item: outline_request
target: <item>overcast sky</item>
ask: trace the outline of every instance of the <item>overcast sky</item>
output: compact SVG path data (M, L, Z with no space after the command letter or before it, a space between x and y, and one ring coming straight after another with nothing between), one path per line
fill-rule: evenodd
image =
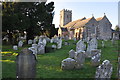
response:
M88 18L92 17L92 13L93 14L95 18L102 17L104 16L104 12L112 24L113 26L112 25L113 29L118 23L118 1L120 0L113 0L115 1L111 0L105 0L107 1L101 0L95 0L97 1L93 0L83 0L85 1L81 0L47 0L47 2L49 2L53 1L55 3L54 7L55 5L55 10L54 8L55 13L53 22L55 25L55 27L58 27L59 26L60 10L65 9L73 10L72 11L72 21L85 17Z

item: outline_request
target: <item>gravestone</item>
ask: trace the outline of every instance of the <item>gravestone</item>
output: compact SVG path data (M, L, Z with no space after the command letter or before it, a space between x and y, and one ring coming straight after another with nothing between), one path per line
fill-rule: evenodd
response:
M100 66L98 66L96 71L95 78L97 78L101 80L103 80L104 77L104 79L107 78L107 80L109 80L111 77L113 69L112 65L109 60L104 60Z
M89 45L90 43L90 48L93 49L97 49L98 45L97 39L95 38L94 38L90 40Z
M70 58L67 58L63 60L61 64L62 71L63 70L70 70L75 68L76 61L74 59Z
M70 45L70 43L65 41L64 44L65 45Z
M55 49L58 47L56 45L52 45L52 48Z
M28 40L28 44L32 44L33 41L32 40Z
M80 40L79 40L76 45L76 52L80 51L78 50L84 51L86 48L86 44L85 46L84 41Z
M22 79L21 78L24 80L24 78L28 78L30 79L33 78L31 79L35 78L36 72L36 59L34 53L33 55L31 50L30 52L30 50L25 48L26 49L24 49L18 54L16 58L17 70L16 75L18 79Z
M36 44L37 40L38 39L34 39L33 42L33 44Z
M37 54L37 49L34 47L29 47L28 49L32 51L34 53L32 54Z
M62 45L62 40L60 38L57 43L57 49L61 49Z
M76 64L75 68L77 69L81 69L83 67L85 60L85 51L78 51L80 52L75 52L75 59L77 64Z
M104 49L105 46L104 41L102 41L102 46Z
M76 41L76 38L74 36L73 40Z
M37 55L38 50L37 52L38 45L36 44L32 44L32 47L27 48L33 52L33 54Z
M69 56L70 58L74 58L75 56L75 52L72 48L69 52Z
M52 40L51 38L50 43L53 43L53 39Z
M86 57L91 57L91 50L93 49L97 49L98 45L97 39L95 38L94 38L89 41L86 53Z
M42 39L44 40L42 41L45 46L46 46L47 42L46 39Z
M16 45L14 45L13 48L13 50L18 50L18 46Z
M32 48L33 47L37 49L38 45L36 44L32 44Z
M23 46L23 42L21 41L18 42L18 47L22 47Z
M44 54L45 52L45 44L42 42L41 41L38 45L38 54Z
M101 63L100 62L101 50L96 49L92 49L94 50L91 50L91 62L92 66L97 66Z

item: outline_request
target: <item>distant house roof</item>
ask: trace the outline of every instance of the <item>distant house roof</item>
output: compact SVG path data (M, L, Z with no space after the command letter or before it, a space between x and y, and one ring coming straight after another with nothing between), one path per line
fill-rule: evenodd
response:
M61 28L62 31L67 32L68 31L67 28Z

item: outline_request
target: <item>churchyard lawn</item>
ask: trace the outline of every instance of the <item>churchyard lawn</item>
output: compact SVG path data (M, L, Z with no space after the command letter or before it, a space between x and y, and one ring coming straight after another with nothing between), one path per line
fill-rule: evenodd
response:
M63 40L63 45L61 49L55 50L53 50L48 53L42 55L38 55L37 57L36 78L93 78L95 77L96 67L94 67L92 66L90 60L92 59L87 58L85 59L85 63L83 68L79 70L64 70L64 72L61 68L61 61L64 59L68 58L69 54L67 53L72 49L77 50L75 49L76 47L76 42L78 41L75 42L71 40L69 40L70 45L64 45L64 41ZM3 45L2 48L2 60L1 59L0 61L2 61L2 76L4 78L16 78L16 66L15 59L16 61L16 56L21 50L22 49L26 47L30 47L32 45L25 45L21 48L20 48L16 51L15 52L12 48L12 45ZM101 42L99 39L98 48L99 50L100 48L102 52L100 53L102 54L101 57L101 63L106 59L110 60L111 64L112 62L113 68L112 78L116 78L117 76L117 68L118 64L117 60L118 52L117 53L118 49L118 44L120 44L120 42L116 41L116 44L112 45L111 41L105 41L105 48L102 48ZM48 48L50 45L51 44L47 44Z

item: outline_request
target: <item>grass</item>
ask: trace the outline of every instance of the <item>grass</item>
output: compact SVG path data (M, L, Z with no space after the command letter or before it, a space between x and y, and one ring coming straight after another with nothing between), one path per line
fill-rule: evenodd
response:
M61 49L57 50L49 51L51 52L42 55L38 55L37 63L36 78L94 78L96 70L96 67L93 67L90 62L90 60L88 57L85 61L84 67L82 69L78 70L64 70L66 71L61 70L61 62L62 60L67 58L69 56L68 54L69 50L74 49L75 51L76 45L75 43L78 41L75 42L71 40L69 40L70 45L66 46L67 45L63 45ZM2 61L2 71L3 69L2 74L3 78L15 78L16 76L16 65L15 63L16 55L13 55L13 53L17 53L21 51L20 50L26 47L29 47L26 45L24 45L23 48L19 48L19 50L15 51L13 50L11 45L3 45L3 51L1 52L10 52L12 53L2 54L2 60L9 60L7 61ZM117 45L113 45L112 46L111 41L105 41L105 48L102 48L101 45L101 41L99 41L98 46L98 48L102 50L101 55L102 53L101 58L101 63L106 59L110 60L111 64L112 62L113 67L113 71L112 78L116 78L117 76L117 64L118 66L117 59L118 54L117 50L118 45L116 44ZM120 43L120 41L116 41L116 43ZM63 42L64 44L64 41Z

